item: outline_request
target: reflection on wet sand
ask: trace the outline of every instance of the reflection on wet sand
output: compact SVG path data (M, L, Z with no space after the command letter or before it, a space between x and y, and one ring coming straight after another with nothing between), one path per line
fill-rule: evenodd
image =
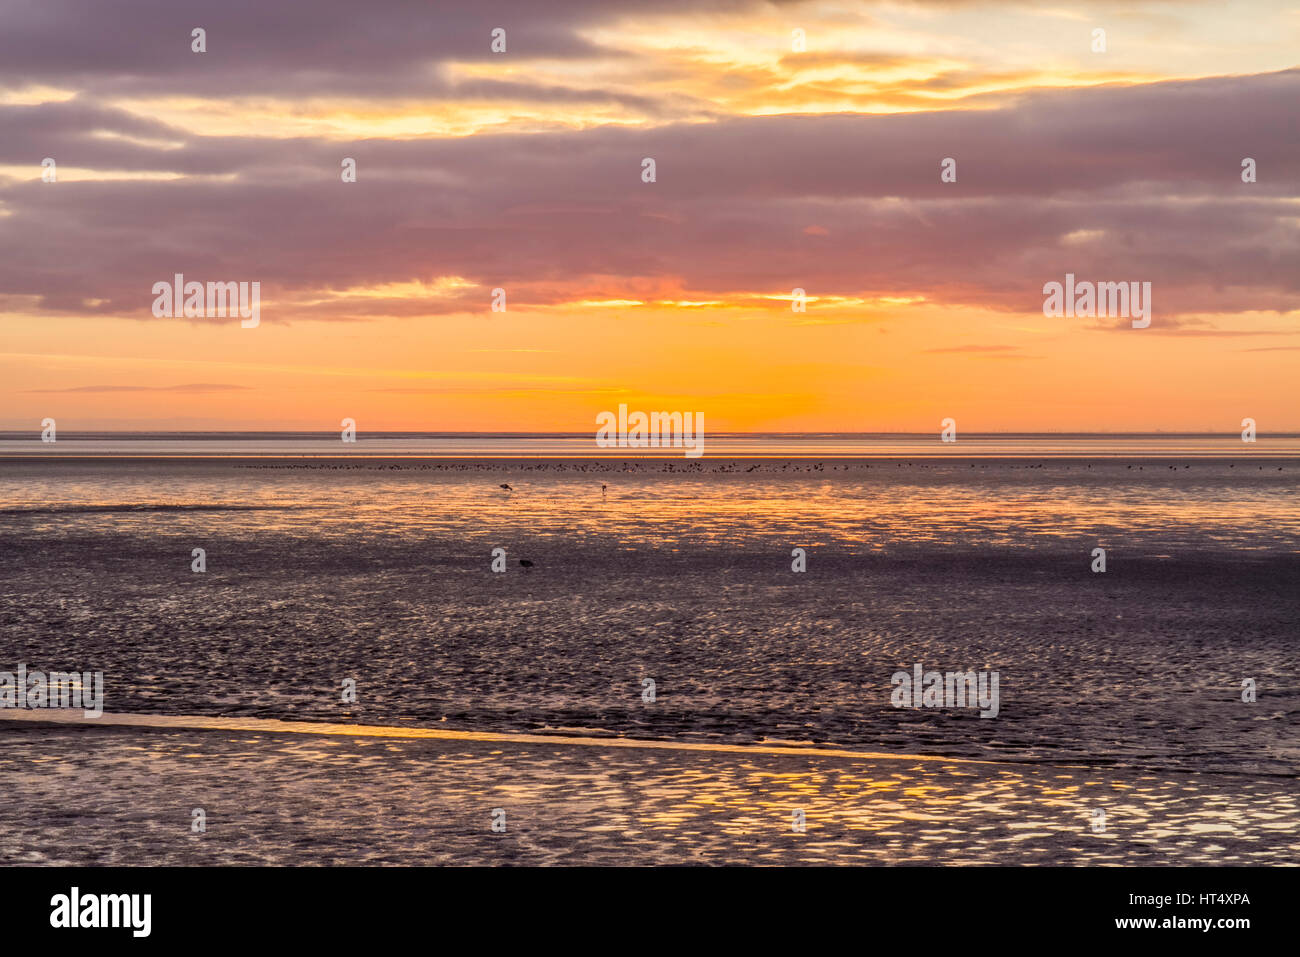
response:
M1300 615L1300 519L1295 458L709 460L688 472L679 460L27 460L0 464L0 620L7 665L103 672L112 717L92 726L50 723L48 711L0 721L0 852L8 861L88 863L1297 863L1294 623ZM890 675L918 664L997 671L1003 683L996 721L963 709L894 708ZM1098 544L1110 551L1105 575L1088 567ZM509 552L509 573L489 570L495 547ZM208 833L189 832L194 807L207 811ZM494 807L508 810L507 833L490 832ZM803 574L789 563L794 545L809 550ZM345 677L363 690L355 700L339 699ZM194 547L207 550L203 574L190 565ZM657 698L642 699L643 679L657 681Z
M791 754L826 756L842 758L897 759L959 763L980 763L969 759L818 748L720 744L619 738L611 736L588 737L559 734L523 734L471 731L418 727L407 727L291 721L277 719L233 718L189 715L104 714L91 718L75 709L0 710L0 720L47 724L84 724L92 726L155 728L180 728L194 730L236 730L360 737L401 738L500 743L588 746L766 754Z
M12 798L0 809L0 845L5 863L132 864L491 864L864 863L887 864L1300 864L1300 813L1293 779L1213 775L878 756L862 757L766 748L611 747L609 741L559 744L541 737L525 742L397 729L401 736L280 733L241 721L227 730L36 723L31 720L0 723L0 768ZM209 830L190 833L191 809L204 807ZM506 809L507 832L491 832L491 811ZM791 827L795 809L804 811L806 831ZM1105 831L1093 832L1096 809L1105 810Z

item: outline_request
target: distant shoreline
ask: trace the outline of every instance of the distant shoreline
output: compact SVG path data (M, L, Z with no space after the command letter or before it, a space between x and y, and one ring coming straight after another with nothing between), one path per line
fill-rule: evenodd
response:
M229 439L265 440L338 440L339 430L60 430L61 440L165 440L192 439L206 441ZM1220 432L1193 431L1123 432L1025 432L1019 431L961 432L961 441L992 439L1109 440L1138 439L1175 440L1203 439L1240 441L1239 432L1231 430ZM785 439L806 440L866 440L871 439L935 441L939 431L921 432L902 431L892 432L739 432L718 430L709 433L710 438L734 440ZM537 439L542 440L591 439L595 431L573 432L536 432L516 431L482 432L364 430L364 435L371 439L481 439L496 440ZM40 429L0 429L0 441L39 441ZM1300 431L1270 431L1261 434L1264 439L1300 439Z
M1246 462L1260 465L1293 463L1300 458L1300 447L1293 450L1253 450L1240 452L1172 450L1068 452L1048 450L990 453L923 451L878 453L840 452L722 453L691 459L657 450L653 452L529 453L525 452L441 453L417 452L334 453L320 452L248 452L200 453L184 451L118 452L70 452L38 450L27 452L0 452L0 464L23 463L50 460L62 462L145 461L276 462L314 464L397 462L436 462L444 464L490 462L497 464L545 462L605 463L681 463L680 473L703 470L705 466L730 463L813 462L834 462L839 465L905 462L919 459L931 464L945 462L954 464L1027 461L1163 463L1186 460L1205 464Z

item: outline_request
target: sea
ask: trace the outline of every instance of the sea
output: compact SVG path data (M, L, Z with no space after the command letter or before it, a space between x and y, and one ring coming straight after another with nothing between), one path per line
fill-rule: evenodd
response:
M840 863L1300 862L1300 436L1174 435L876 435L716 435L697 459L676 450L594 449L591 435L360 433L353 444L332 433L61 433L53 444L32 433L0 433L0 670L103 672L106 721L0 721L0 779L24 799L0 814L0 845L16 863L411 863ZM898 705L899 673L996 673L997 715L959 704ZM207 786L246 827L207 842L158 843L176 803L199 803ZM532 809L533 843L493 843L485 815L514 801ZM58 840L28 838L35 804L65 808L44 833ZM102 841L89 851L68 837L91 820ZM791 807L806 801L808 830L791 831ZM438 838L437 818L476 822ZM394 840L374 815L404 822ZM379 729L352 741L348 727Z

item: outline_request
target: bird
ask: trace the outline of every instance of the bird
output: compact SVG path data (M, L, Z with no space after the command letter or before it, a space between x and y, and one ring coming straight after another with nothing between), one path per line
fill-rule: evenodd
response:
M509 484L505 483L501 483L499 487L503 489L508 491L513 492L513 488Z
M519 564L524 568L532 568L534 563L530 560L524 559L520 559Z

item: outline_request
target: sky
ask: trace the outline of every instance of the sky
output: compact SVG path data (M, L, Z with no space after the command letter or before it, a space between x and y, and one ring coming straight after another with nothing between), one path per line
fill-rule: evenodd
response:
M37 430L51 416L61 429L337 429L345 416L369 430L583 431L616 408L698 412L715 431L935 431L950 416L962 431L1238 431L1247 416L1265 433L1300 429L1300 0L1233 2L1016 3L706 0L528 0L524 2L5 0L0 7L0 428ZM237 317L155 317L153 285L181 273L187 281L260 283L260 324L245 329ZM1151 283L1151 325L1140 329L1124 316L1045 316L1044 284L1077 281Z

